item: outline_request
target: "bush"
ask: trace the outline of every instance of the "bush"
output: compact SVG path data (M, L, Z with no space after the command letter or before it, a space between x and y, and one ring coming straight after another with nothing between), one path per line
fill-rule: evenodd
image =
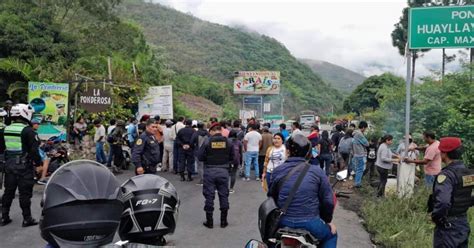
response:
M396 196L390 196L380 200L366 199L362 207L362 215L365 220L365 224L368 231L374 235L373 239L375 243L384 247L396 247L411 248L432 247L432 242L434 226L427 214L427 207L426 205L429 193L425 188L421 188L410 198L403 198L401 199ZM474 210L472 207L469 212L469 218L471 229L474 229ZM469 243L474 245L474 236L471 234Z

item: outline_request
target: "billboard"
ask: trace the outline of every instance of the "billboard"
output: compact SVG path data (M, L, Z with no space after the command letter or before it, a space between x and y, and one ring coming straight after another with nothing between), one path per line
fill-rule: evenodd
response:
M139 114L138 118L146 114L151 116L158 115L163 119L173 119L173 105L172 88L171 84L166 86L160 86L150 87L147 95L143 99L139 101Z
M112 99L109 90L105 89L105 87L88 87L88 89L80 95L79 100L79 105L90 113L94 113L103 112L110 108L112 103Z
M40 139L44 140L54 136L60 136L64 141L66 139L68 104L69 88L69 84L45 82L29 82L28 89L28 102L31 104L35 111L33 118L40 120L41 122L38 132Z
M280 84L280 71L239 71L234 79L234 94L256 94L260 95L271 94L279 94L281 85Z

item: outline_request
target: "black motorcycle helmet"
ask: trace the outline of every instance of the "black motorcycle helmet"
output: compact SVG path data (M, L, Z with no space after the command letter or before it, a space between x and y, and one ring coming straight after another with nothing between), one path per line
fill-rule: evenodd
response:
M119 197L124 204L125 208L122 215L119 230L120 239L124 241L127 240L133 243L139 243L153 245L164 245L165 241L163 236L174 232L177 220L179 204L179 199L175 187L167 180L157 175L147 174L134 176L122 184Z
M122 203L118 199L119 183L111 172L104 166L94 161L86 160L77 160L65 164L58 169L51 177L44 190L43 199L41 204L43 208L40 223L41 236L50 244L56 247L96 247L111 243L119 224L123 207Z
M301 134L297 134L295 135L291 135L286 144L286 148L288 149L290 158L291 157L308 157L311 153L312 146L310 140L309 142L308 138Z

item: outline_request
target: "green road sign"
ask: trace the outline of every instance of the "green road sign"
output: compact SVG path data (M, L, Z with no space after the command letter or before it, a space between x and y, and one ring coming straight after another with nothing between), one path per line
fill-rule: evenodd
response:
M266 120L283 120L283 116L279 115L265 115L264 118Z
M465 48L474 47L474 5L466 6L433 7L415 8L411 8L409 14L409 32L408 37L410 49L422 49L445 48Z

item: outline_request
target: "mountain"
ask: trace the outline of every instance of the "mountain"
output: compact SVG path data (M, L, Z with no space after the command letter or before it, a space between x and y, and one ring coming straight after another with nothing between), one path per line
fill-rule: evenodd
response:
M345 68L328 62L316 60L306 59L300 59L300 61L306 64L311 68L314 73L319 74L322 78L324 80L344 94L349 94L359 85L367 78L357 73Z
M231 91L233 78L236 71L267 70L275 70L281 72L282 89L287 111L293 113L302 109L312 109L318 111L328 111L334 105L342 100L342 95L335 89L326 83L306 65L299 61L278 41L270 37L201 20L195 17L161 5L137 0L126 0L119 7L119 13L122 18L140 27L145 35L147 42L156 48L165 59L169 67L179 75L185 75L196 76L224 84L222 88ZM239 103L239 97L233 97L235 104ZM277 97L268 97L270 101L274 101Z

